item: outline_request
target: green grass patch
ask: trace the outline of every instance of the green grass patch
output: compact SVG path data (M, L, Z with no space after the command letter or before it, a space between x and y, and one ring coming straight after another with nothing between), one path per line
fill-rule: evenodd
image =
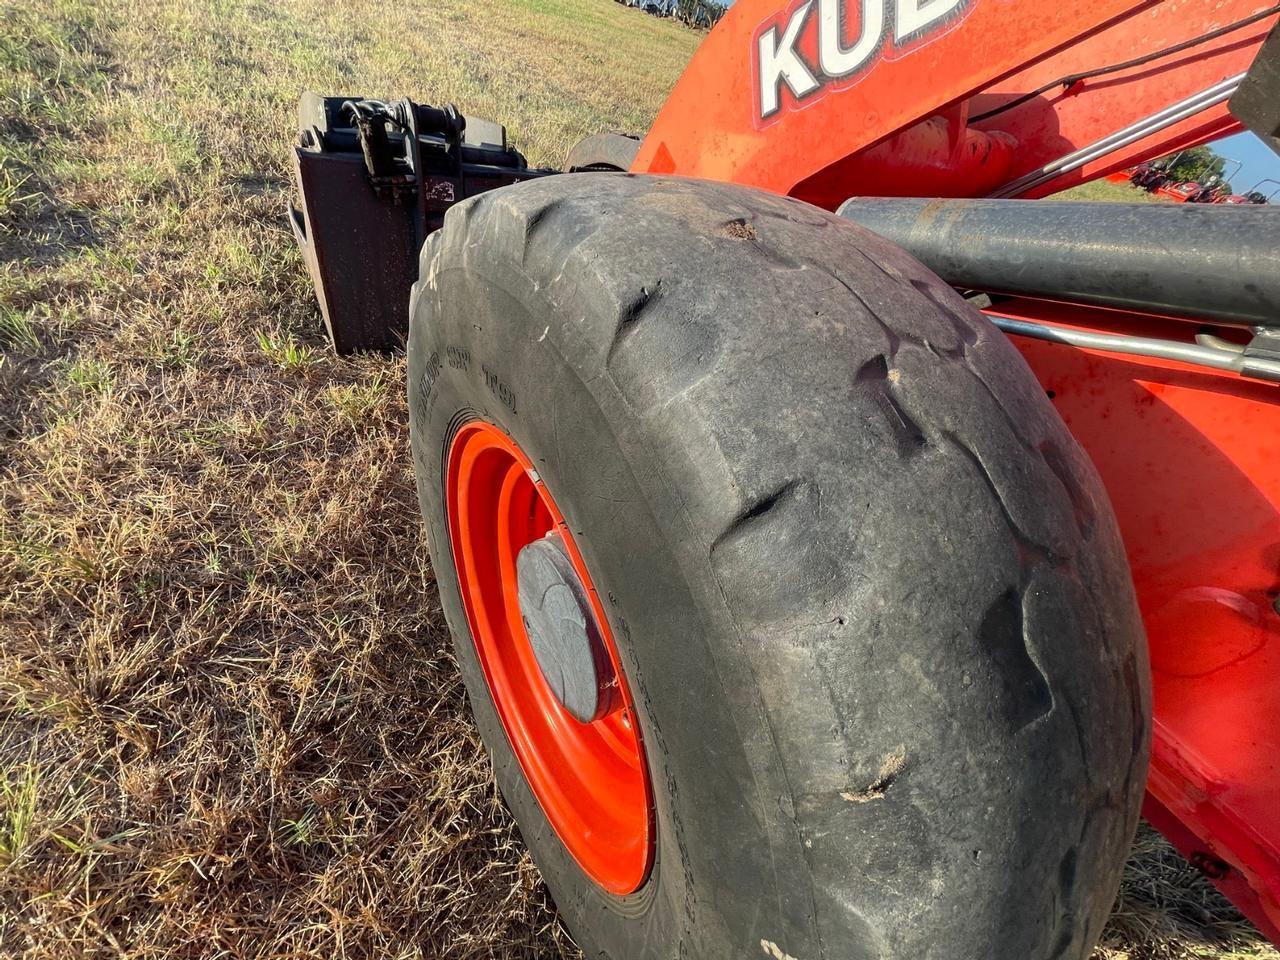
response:
M1109 202L1146 203L1157 202L1167 202L1156 195L1127 183L1117 183L1104 179L1100 179L1074 187L1055 195L1054 199Z
M7 868L20 859L32 841L33 835L38 828L37 807L39 796L39 767L33 756L23 761L17 762L0 769L0 870Z

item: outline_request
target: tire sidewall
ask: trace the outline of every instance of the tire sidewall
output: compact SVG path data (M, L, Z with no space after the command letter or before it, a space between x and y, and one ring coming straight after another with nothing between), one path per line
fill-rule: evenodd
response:
M781 903L808 894L803 865L783 818L784 799L756 797L762 757L746 755L759 738L743 736L711 647L729 626L717 597L697 594L699 578L682 573L682 550L672 549L649 504L668 500L661 476L652 468L638 476L631 464L646 460L637 435L618 434L633 415L595 379L569 360L555 311L523 273L490 262L482 272L446 266L430 272L434 287L416 291L410 339L410 396L418 489L444 613L456 640L456 654L480 731L491 752L496 780L568 925L590 956L736 955L753 944L744 935ZM555 834L519 767L491 698L463 607L449 538L444 477L449 443L462 425L477 418L504 429L533 462L569 526L602 599L637 711L653 795L654 863L647 882L629 897L609 896L584 874ZM771 877L783 880L775 887L739 889L733 880ZM776 838L776 842L743 846L743 837ZM785 929L780 913L772 929ZM679 942L678 955L663 949Z

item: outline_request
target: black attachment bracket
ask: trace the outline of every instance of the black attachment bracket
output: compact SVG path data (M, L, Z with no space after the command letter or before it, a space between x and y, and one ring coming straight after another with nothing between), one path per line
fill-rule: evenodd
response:
M1253 64L1228 104L1231 113L1280 155L1280 24L1273 29L1255 57Z
M289 219L314 285L324 321L336 350L342 354L366 350L389 351L401 348L407 335L409 292L417 277L417 255L425 239L442 225L445 212L456 203L478 193L557 172L531 169L522 154L508 145L504 127L493 122L464 117L454 106L434 107L404 99L393 103L360 97L324 97L308 91L300 102L300 133L293 159L300 202L290 204Z

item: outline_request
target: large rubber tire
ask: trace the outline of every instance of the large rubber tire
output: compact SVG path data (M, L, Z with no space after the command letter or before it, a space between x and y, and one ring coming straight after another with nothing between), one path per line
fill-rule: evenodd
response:
M1013 346L976 311L907 254L849 222L804 204L732 186L665 178L578 173L496 190L455 206L423 248L408 347L413 456L440 594L476 716L501 789L569 928L591 958L1085 958L1106 917L1138 815L1149 739L1149 681L1144 639L1116 523L1098 478ZM581 872L550 828L514 759L484 683L460 601L442 496L444 449L462 421L478 416L501 426L532 458L569 524L601 594L637 704L655 794L656 860L646 885L629 897L609 897Z
M607 132L593 135L581 141L571 149L564 166L565 172L604 171L608 170L620 172L628 170L633 162L641 144L640 138L630 134Z

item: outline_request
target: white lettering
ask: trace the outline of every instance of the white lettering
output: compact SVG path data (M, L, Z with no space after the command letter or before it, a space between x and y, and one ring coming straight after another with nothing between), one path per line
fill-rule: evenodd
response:
M793 95L798 99L818 89L819 83L794 47L812 5L813 0L808 0L793 13L780 39L776 27L771 27L759 37L759 65L761 116L766 117L778 110L780 83L785 82Z
M897 0L895 22L895 41L900 42L927 28L952 13L965 0L901 0Z
M842 13L846 6L845 0L818 0L818 20L819 62L822 72L833 79L849 76L864 66L879 45L884 23L884 0L862 0L860 32L857 40L848 50L842 47Z

